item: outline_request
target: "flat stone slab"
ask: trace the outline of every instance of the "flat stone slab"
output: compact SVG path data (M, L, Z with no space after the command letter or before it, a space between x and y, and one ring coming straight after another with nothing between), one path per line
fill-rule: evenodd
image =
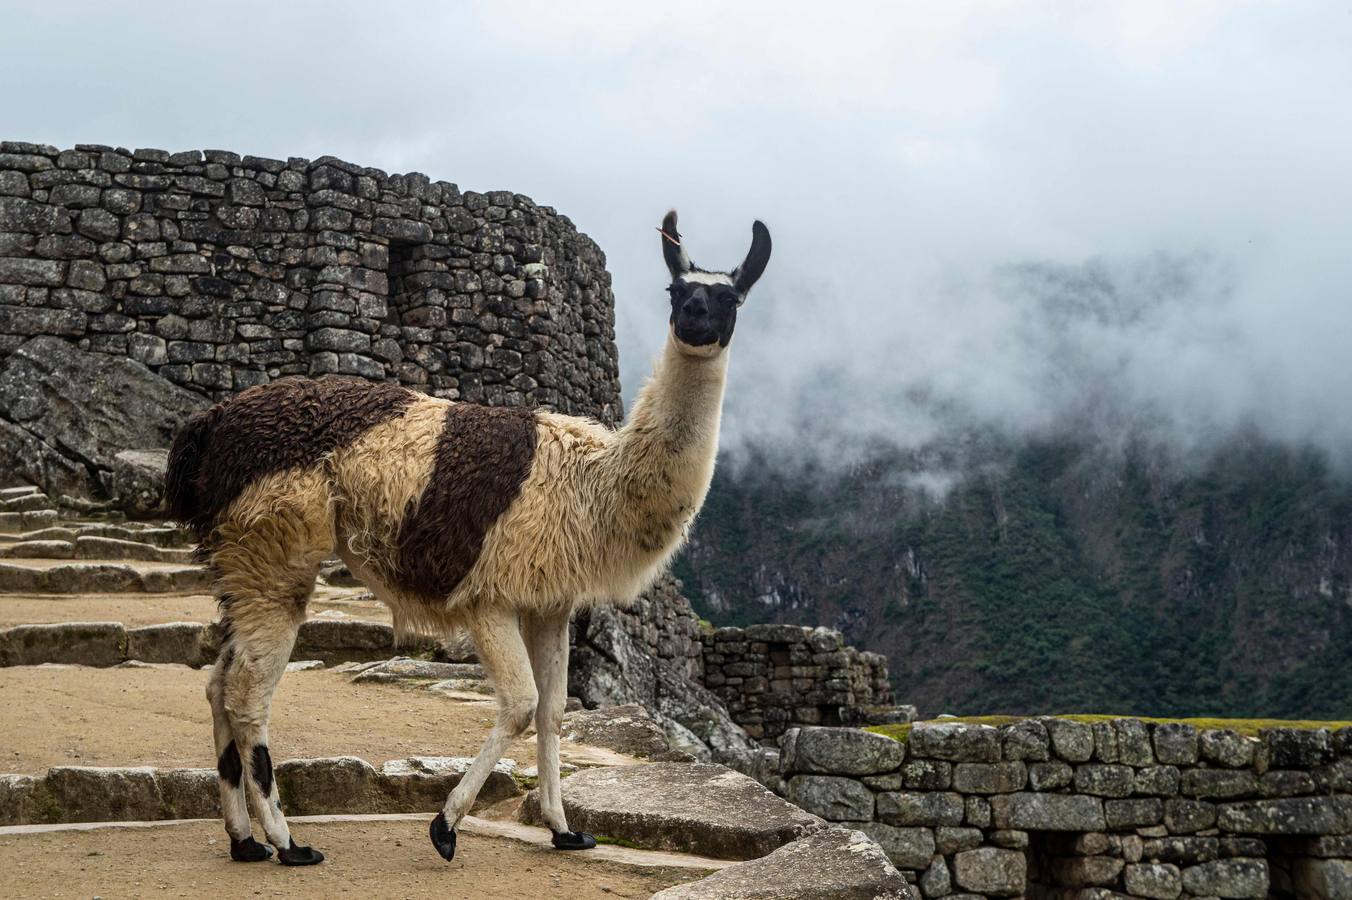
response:
M72 622L68 623L21 625L0 631L0 666L38 665L46 663L81 663L94 666L110 666L119 664L126 659L127 632L119 622Z
M880 847L862 832L841 828L828 828L788 844L761 858L729 867L702 880L666 889L654 895L652 900L909 900L917 896L901 874L890 863Z
M650 757L670 752L670 743L663 729L642 706L635 704L625 705L573 712L566 715L563 722L561 736L565 740L601 747L638 757Z
M562 780L562 799L570 828L624 840L645 848L683 851L725 859L750 859L759 857L824 826L820 819L783 800L747 776L718 765L703 763L655 763L588 769ZM523 808L523 818L532 823L538 822L538 795L533 791Z
M383 683L441 681L451 679L481 680L486 676L480 665L435 662L404 657L396 657L360 671L352 679L354 683L374 682Z

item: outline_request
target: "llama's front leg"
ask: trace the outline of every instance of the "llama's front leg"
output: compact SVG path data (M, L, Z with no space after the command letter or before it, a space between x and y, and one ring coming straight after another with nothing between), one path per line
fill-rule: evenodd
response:
M525 617L527 643L539 698L536 714L537 744L537 770L539 778L539 798L542 817L553 833L553 846L563 850L584 850L596 847L595 837L584 832L569 831L562 803L559 764L559 737L566 703L569 650L568 611L549 614L530 614Z
M537 693L517 613L511 610L485 609L469 622L479 658L494 686L499 708L496 721L478 755L449 796L443 809L431 823L429 831L432 842L444 859L453 860L456 846L455 827L469 810L488 776L511 740L523 733L530 725L537 706Z

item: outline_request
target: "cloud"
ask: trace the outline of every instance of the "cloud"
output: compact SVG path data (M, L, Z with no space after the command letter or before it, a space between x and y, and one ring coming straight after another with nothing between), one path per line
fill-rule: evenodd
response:
M764 218L775 236L775 259L738 320L725 433L730 446L792 440L830 459L876 439L916 448L973 425L1021 436L1074 425L1113 441L1143 430L1185 453L1242 427L1352 457L1352 369L1343 362L1352 325L1352 227L1352 121L1343 109L1352 90L1352 16L1335 3L1149 3L771 3L405 4L379 12L366 3L234 4L229 12L167 3L29 5L0 32L0 79L16 86L4 99L7 136L66 145L86 141L183 149L214 146L270 156L333 154L393 171L419 170L479 191L507 187L564 210L605 249L614 275L625 387L635 389L665 335L664 271L653 226L675 204L697 263L730 267L747 251L751 219Z

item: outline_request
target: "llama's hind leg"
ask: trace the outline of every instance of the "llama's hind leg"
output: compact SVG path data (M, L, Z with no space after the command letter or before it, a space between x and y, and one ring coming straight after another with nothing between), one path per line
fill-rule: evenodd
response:
M211 672L206 691L211 708L217 764L220 804L231 845L231 858L240 862L253 862L266 860L273 854L271 849L253 838L242 779L243 775L242 762L225 707L224 673L232 664L233 650L228 647L222 650Z
M333 547L327 489L318 471L304 473L285 473L249 486L217 527L219 539L211 561L218 574L216 585L226 634L220 666L219 691L235 752L225 751L227 776L235 775L235 766L248 805L284 864L309 865L323 860L322 854L294 842L280 805L267 737L272 696L289 660L321 560Z
M564 850L581 850L594 848L597 843L591 834L569 831L561 798L561 784L559 768L559 738L566 703L569 648L568 611L545 614L524 614L526 641L539 698L536 714L537 746L537 770L539 774L539 797L542 816L552 832L554 847Z
M455 827L469 810L488 776L512 739L522 734L530 725L535 714L538 695L531 672L530 662L517 613L511 610L485 609L470 618L469 622L479 658L494 686L499 708L496 721L479 754L449 796L443 809L430 825L429 834L436 849L448 861L454 857L456 844Z

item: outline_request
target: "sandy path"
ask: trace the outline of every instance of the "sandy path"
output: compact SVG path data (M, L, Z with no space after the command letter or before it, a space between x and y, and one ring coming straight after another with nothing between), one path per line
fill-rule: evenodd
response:
M289 868L270 862L245 865L230 862L224 834L217 823L189 823L145 829L117 829L0 836L0 871L5 872L3 892L6 897L241 897L268 896L303 897L518 898L645 898L664 887L701 877L702 872L634 867L588 858L583 854L565 854L516 841L461 833L456 860L448 864L439 859L428 842L425 822L398 822L297 823L295 830L300 840L324 851L327 861L315 867Z
M25 594L0 594L0 629L20 624L83 621L116 621L132 627L175 621L211 622L217 618L216 604L211 596L203 594L152 594L125 593L117 594L39 595ZM377 601L355 599L365 593L360 589L319 587L309 605L310 617L329 611L339 611L351 618L390 623L389 609Z
M214 766L209 710L204 694L207 672L179 667L104 669L70 666L0 667L0 772L38 773L55 764L97 765ZM275 696L271 732L272 754L275 760L356 754L376 766L385 760L415 755L474 756L491 726L495 709L490 700L470 703L454 701L420 689L378 684L350 684L347 676L322 670L286 674ZM522 765L534 765L534 738L514 741L506 755Z

